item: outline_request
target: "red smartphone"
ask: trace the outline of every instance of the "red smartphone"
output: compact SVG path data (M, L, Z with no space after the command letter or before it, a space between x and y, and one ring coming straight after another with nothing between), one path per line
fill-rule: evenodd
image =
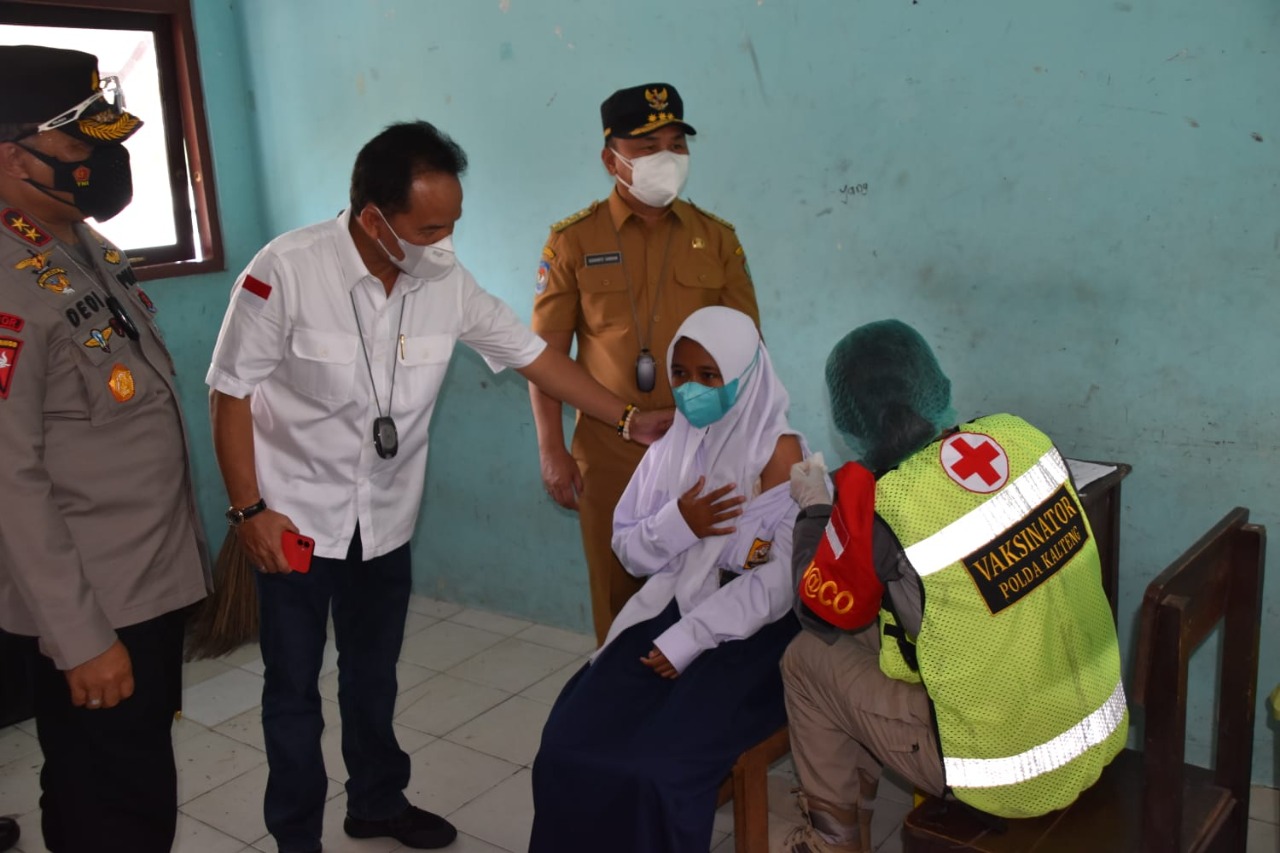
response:
M285 530L282 535L282 548L286 561L293 571L303 573L309 572L311 559L314 549L314 540L307 536Z

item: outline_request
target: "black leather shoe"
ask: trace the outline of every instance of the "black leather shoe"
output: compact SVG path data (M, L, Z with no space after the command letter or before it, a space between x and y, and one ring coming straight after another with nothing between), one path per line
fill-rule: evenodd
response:
M15 820L7 817L0 817L0 851L5 851L15 846L20 836L20 828Z
M361 820L348 815L343 823L346 835L356 838L391 837L407 847L414 849L436 849L446 847L454 841L457 835L456 829L444 818L410 805L404 812L394 818L377 821Z

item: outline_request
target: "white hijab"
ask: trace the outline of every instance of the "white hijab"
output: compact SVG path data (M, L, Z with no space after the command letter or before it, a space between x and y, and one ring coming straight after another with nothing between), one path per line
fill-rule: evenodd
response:
M738 310L720 306L702 308L689 316L676 333L666 355L669 377L675 345L682 337L699 343L714 359L726 384L739 378L737 398L725 416L705 428L694 428L679 411L669 432L646 452L660 456L660 462L650 467L643 481L638 484L637 507L641 515L655 513L667 500L690 489L699 478L692 464L701 447L705 465L704 493L729 483L737 483L737 491L749 499L758 494L760 474L774 453L780 435L797 433L786 422L789 396L773 370L770 357L751 318Z

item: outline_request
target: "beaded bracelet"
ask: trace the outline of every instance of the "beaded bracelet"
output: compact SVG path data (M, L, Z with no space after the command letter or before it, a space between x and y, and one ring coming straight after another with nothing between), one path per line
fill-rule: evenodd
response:
M616 425L618 434L626 441L630 441L630 427L633 416L638 411L638 407L632 404L627 403L623 413Z

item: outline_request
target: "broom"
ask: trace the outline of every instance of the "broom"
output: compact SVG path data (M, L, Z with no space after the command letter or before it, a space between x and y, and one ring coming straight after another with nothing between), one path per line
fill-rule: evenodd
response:
M258 603L254 575L256 570L250 562L234 529L228 529L217 557L213 571L213 591L198 608L190 622L185 654L186 661L220 657L257 638L258 630Z

